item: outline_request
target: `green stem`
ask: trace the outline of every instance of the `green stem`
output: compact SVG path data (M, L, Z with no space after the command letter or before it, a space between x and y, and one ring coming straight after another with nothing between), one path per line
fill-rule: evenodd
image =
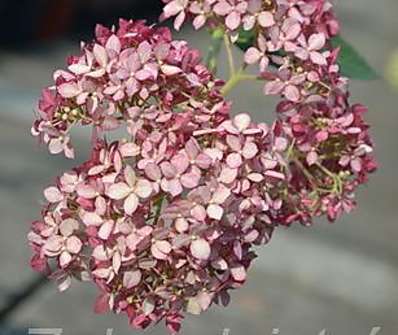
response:
M229 72L231 77L235 74L236 70L235 71L235 66L233 54L231 47L231 44L230 39L228 34L224 34L224 42L227 54L227 56L229 67Z
M258 79L258 77L254 75L245 74L243 69L240 69L240 70L234 73L226 83L221 90L221 95L225 96L240 82L246 80L254 80Z
M206 59L206 62L207 66L212 73L216 73L217 69L217 64L218 56L220 52L224 37L224 31L222 28L218 28L214 30L213 30L211 34L211 42Z

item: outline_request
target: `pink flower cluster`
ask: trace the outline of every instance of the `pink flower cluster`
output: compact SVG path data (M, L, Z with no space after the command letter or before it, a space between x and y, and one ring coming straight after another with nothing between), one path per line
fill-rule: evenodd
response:
M96 304L96 311L103 312L111 309L118 313L125 312L134 328L144 328L164 318L171 332L177 332L185 310L196 315L205 310L214 302L226 304L229 299L228 290L240 287L245 282L247 269L255 257L252 246L268 243L274 228L273 219L282 205L282 200L276 197L279 184L284 181L282 153L285 149L282 139L278 137L264 124L255 125L246 113L227 120L225 110L216 110L209 124L201 121L210 117L206 112L193 114L189 110L168 115L166 121L164 110L154 117L142 119L134 141L119 141L108 145L98 140L90 161L62 175L55 184L43 191L48 203L43 210L43 219L34 222L29 237L34 253L31 265L38 271L50 272L63 290L68 288L73 277L94 282L101 292Z
M275 42L278 38L280 43L284 43L296 38L294 24L310 26L317 25L319 30L326 34L330 34L335 35L339 29L339 25L332 11L332 6L330 2L326 0L162 0L165 4L161 19L166 19L174 17L174 25L175 29L179 30L186 19L192 20L195 29L199 29L206 26L213 28L222 26L227 31L236 38L240 28L247 31L252 29L263 32L269 30L274 37Z
M174 41L168 29L145 25L142 21L121 21L118 28L97 27L95 41L82 45L81 55L69 57L67 69L55 71L55 85L44 89L39 102L38 117L31 131L46 143L53 154L62 153L73 159L74 153L70 140L70 130L76 125L89 125L93 130L91 157L87 162L60 176L55 183L43 191L47 201L40 220L33 222L29 242L33 250L32 267L58 281L61 290L68 289L73 278L92 282L100 292L94 308L98 312L126 313L132 326L141 330L163 319L171 333L178 333L185 312L199 314L215 303L225 305L229 302L229 290L239 288L245 282L248 270L255 256L254 246L267 244L278 225L288 226L296 221L310 225L315 217L326 216L333 222L344 212L349 212L355 205L354 192L377 167L372 155L373 148L364 116L366 108L360 105L350 105L346 79L341 75L337 61L339 50L331 47L330 38L338 33L339 25L327 0L165 0L164 18L176 16L175 24L178 29L187 17L193 19L194 27L222 28L235 43L241 29L256 32L255 44L245 52L245 66L259 64L259 78L266 81L263 93L282 97L277 109L277 120L271 125L254 123L248 114L231 115L231 105L222 95L223 81L216 79L200 61L199 52L188 47L186 41ZM123 127L127 137L111 143L103 140L101 134Z
M187 17L192 19L194 27L198 29L206 24L213 29L222 29L228 33L233 43L237 42L241 30L254 33L255 43L246 50L244 57L246 65L259 64L259 78L265 80L264 94L281 96L282 100L277 107L280 134L288 143L289 149L284 158L288 161L286 186L280 190L282 194L286 194L280 214L279 224L288 225L297 220L310 225L314 216L326 215L332 222L344 212L350 212L355 205L354 192L359 185L367 182L368 174L376 170L376 163L372 155L373 147L364 118L365 106L349 104L348 79L341 75L338 63L339 50L331 46L330 39L339 33L339 25L330 2L326 0L191 0L166 0L163 17L168 18L176 15L175 24L177 29Z
M69 57L67 70L59 70L54 73L55 85L43 90L38 109L39 117L32 127L33 135L38 136L47 144L52 155L64 152L67 157L74 158L74 151L70 141L70 130L76 125L87 125L94 126L98 132L113 130L126 125L133 136L141 121L136 121L145 118L156 118L162 111L163 122L166 122L173 112L188 108L193 112L197 110L207 110L207 117L211 118L217 103L222 103L222 99L215 91L220 82L214 81L206 67L200 64L199 51L188 48L186 41L173 41L170 32L167 28L148 27L141 21L131 21L121 20L118 30L97 26L96 31L96 40L89 44L82 44L82 54Z

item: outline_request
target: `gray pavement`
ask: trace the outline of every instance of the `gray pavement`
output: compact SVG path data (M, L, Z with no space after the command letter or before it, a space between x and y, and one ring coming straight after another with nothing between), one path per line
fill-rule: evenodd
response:
M278 231L270 245L259 250L260 256L251 271L247 286L233 294L232 304L226 309L214 308L200 317L187 317L182 334L223 334L223 329L230 329L230 335L272 334L272 328L279 328L282 335L316 335L326 328L333 334L368 335L373 326L383 326L381 334L396 334L398 329L398 226L397 213L398 185L397 178L398 154L398 95L382 80L372 82L352 82L353 100L367 104L370 109L368 120L372 123L381 168L368 185L360 190L359 209L333 225L322 222L310 229L302 227ZM35 99L41 88L49 82L51 71L63 64L64 56L70 53L70 41L56 45L45 52L7 53L0 53L0 260L0 309L12 293L21 290L34 276L28 266L29 252L25 238L30 222L37 217L43 189L61 171L75 164L61 158L50 156L44 148L39 148L29 134ZM51 285L43 289L14 313L9 322L10 327L26 331L27 327L65 328L64 334L105 334L107 328L114 328L114 335L134 333L128 326L126 320L113 315L97 316L92 313L94 293L87 284L75 283L70 291L61 294ZM365 54L370 63L381 72L393 48L398 46L398 2L394 0L373 1L369 0L335 1L343 23L343 35ZM257 120L272 119L273 101L269 98L265 104L259 90L250 86L236 90L231 97L235 99L235 111L250 111ZM205 33L193 36L188 29L181 34L203 50L207 42ZM79 152L87 151L86 134L82 131L77 133ZM145 332L149 334L166 334L162 326Z

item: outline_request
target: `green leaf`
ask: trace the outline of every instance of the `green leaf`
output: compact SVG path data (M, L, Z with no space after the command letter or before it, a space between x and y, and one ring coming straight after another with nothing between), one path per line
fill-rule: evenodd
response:
M235 43L236 46L243 51L245 51L254 45L256 36L254 30L246 31L242 29L240 29L238 38L236 42Z
M342 74L348 77L353 79L364 80L373 80L379 78L378 74L376 72L359 53L356 49L343 39L339 36L332 39L332 44L334 48L338 47L341 49L338 61L339 65L340 65Z

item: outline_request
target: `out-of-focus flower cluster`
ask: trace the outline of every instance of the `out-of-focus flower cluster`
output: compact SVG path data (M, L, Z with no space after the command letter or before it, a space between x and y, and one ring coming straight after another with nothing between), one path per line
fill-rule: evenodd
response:
M171 333L178 332L185 311L198 315L214 303L225 305L229 302L229 290L239 288L245 281L250 264L255 257L254 246L267 244L278 224L288 226L295 222L311 225L314 217L325 216L332 222L344 212L349 212L355 205L354 192L376 168L372 145L364 115L366 108L361 105L350 105L346 79L341 75L337 61L339 50L331 47L330 38L337 34L339 26L329 2L324 0L173 0L165 2L163 18L177 16L174 23L178 29L187 17L193 19L195 29L207 25L212 29L223 29L232 43L238 42L241 30L255 31L255 43L245 51L245 67L259 63L259 78L265 80L264 94L281 96L275 122L270 125L253 122L248 114L231 115L231 105L222 95L224 82L215 78L201 62L199 52L188 47L186 41L173 41L169 29L146 26L142 21L120 21L119 29L97 26L95 42L82 45L82 54L68 58L68 69L55 71L55 85L44 90L39 103L39 117L31 130L48 145L51 154L62 153L72 159L74 154L70 141L70 130L76 125L90 125L93 129L91 157L86 163L64 174L44 192L47 202L42 211L42 218L32 224L29 240L34 252L31 266L57 280L61 290L68 289L72 278L94 282L100 292L94 308L98 312L112 310L117 313L126 313L132 326L141 330L163 319ZM122 127L126 130L126 137L112 143L103 140L101 134Z

